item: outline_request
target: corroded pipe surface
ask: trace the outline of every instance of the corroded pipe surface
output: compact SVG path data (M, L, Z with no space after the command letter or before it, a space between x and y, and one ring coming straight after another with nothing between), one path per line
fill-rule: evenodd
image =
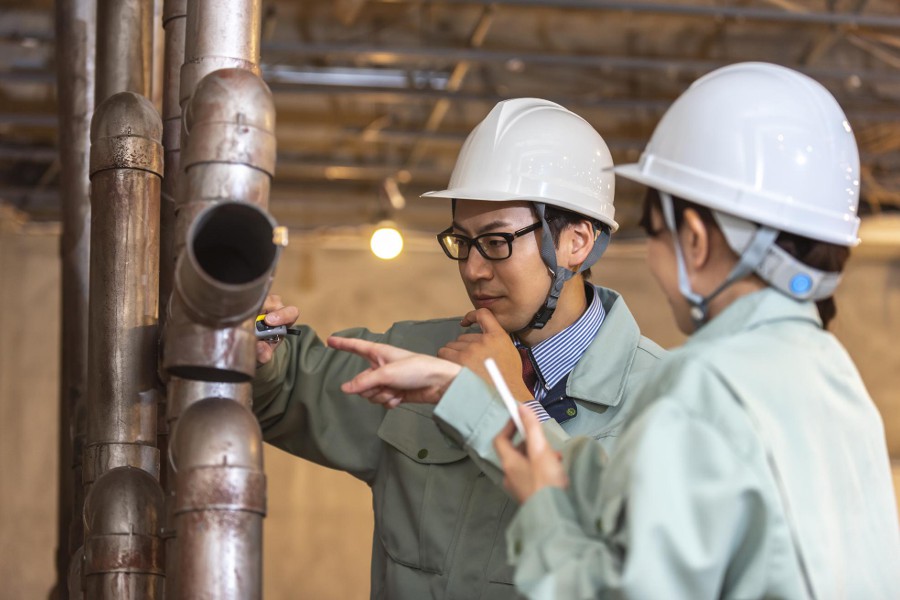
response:
M102 34L97 37L96 63L97 68L96 97L97 105L118 92L129 91L134 92L146 97L151 96L152 62L152 28L153 6L152 0L97 0L97 28Z
M163 514L163 494L156 479L140 468L119 467L106 472L91 488L85 503L85 520L86 540L84 550L84 571L86 597L91 599L144 600L163 600L162 542L158 534Z
M177 542L180 566L178 598L223 599L255 599L261 597L262 547L262 519L266 512L265 477L262 467L262 440L259 425L248 408L230 399L210 398L194 402L183 412L174 430L172 459L178 473L175 513L178 533Z
M156 445L157 421L156 360L158 297L159 199L162 170L161 120L150 102L136 93L122 92L105 101L96 110L91 130L92 235L89 369L92 375L89 384L88 437L85 453L85 483L89 483L108 469L128 465L147 468L148 461L159 466Z
M90 121L94 103L94 62L96 43L96 0L59 0L55 3L57 80L59 116L60 184L62 231L60 247L62 290L62 359L60 377L59 498L57 554L57 598L65 599L70 558L83 541L81 510L83 505L80 473L84 428L78 429L76 415L84 410L84 398L87 392L88 305L90 237L89 144Z

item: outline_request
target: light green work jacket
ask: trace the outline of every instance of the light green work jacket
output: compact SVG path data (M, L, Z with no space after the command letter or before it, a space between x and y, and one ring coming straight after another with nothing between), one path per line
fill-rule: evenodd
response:
M326 348L311 330L290 337L277 349L274 360L259 369L254 384L254 408L267 441L284 450L331 468L347 471L371 486L375 516L370 596L392 600L455 599L505 599L518 597L513 587L504 534L517 505L478 466L491 459L490 441L508 419L500 401L485 395L438 403L446 429L437 427L433 406L410 404L388 411L359 397L344 395L338 387L368 366L362 358ZM568 380L569 395L576 399L579 414L561 427L554 422L547 425L553 436L565 437L567 432L614 439L635 392L663 352L642 336L624 301L612 290L597 288L608 316ZM382 335L359 329L344 331L338 335L363 338L431 354L462 333L458 318L432 321L397 323ZM465 446L467 438L475 442L475 448Z
M691 599L752 598L877 600L900 598L900 532L882 421L848 355L836 339L822 329L814 304L797 302L769 289L741 298L696 333L684 346L670 353L640 395L608 464L601 448L591 440L571 440L563 455L572 481L568 491L548 487L532 496L519 511L507 534L517 587L530 598L575 600L585 598Z

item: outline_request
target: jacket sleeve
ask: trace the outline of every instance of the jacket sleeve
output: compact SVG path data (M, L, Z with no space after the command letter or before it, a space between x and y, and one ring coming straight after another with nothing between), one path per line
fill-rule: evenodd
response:
M502 486L503 476L499 460L493 447L493 439L511 418L495 390L469 369L464 368L449 387L435 409L434 416L439 426L455 443L464 448L479 468L497 484ZM559 448L570 438L555 420L551 419L541 424L552 446Z
M330 349L306 326L300 335L287 337L276 351L273 360L259 368L253 383L254 411L260 423L265 440L283 450L327 467L346 471L371 484L377 467L382 446L377 433L384 416L384 409L358 396L341 393L340 385L367 367L367 363L359 357ZM339 335L382 341L379 336L362 329L342 331Z
M640 416L625 433L609 465L599 444L587 438L576 439L563 452L570 479L569 490L550 488L539 491L523 505L508 529L507 543L515 570L515 583L527 597L581 599L604 597L696 599L717 598L722 594L732 560L761 560L758 545L764 543L760 530L761 495L752 469L747 469L733 446L708 421L687 413L674 402L660 401Z

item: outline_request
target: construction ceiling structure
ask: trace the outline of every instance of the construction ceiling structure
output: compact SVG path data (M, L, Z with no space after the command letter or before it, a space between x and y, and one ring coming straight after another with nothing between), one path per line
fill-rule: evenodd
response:
M448 225L446 202L417 199L421 192L445 187L463 139L498 100L529 95L554 100L586 118L605 138L617 163L634 162L666 107L698 76L724 64L748 60L773 62L803 71L825 85L841 102L857 135L861 150L863 214L900 210L900 2L896 0L674 0L668 1L554 0L270 0L264 3L261 47L263 76L275 95L277 114L278 160L270 210L283 224L302 229L363 225L389 216L412 231L436 232ZM35 221L59 220L57 124L53 2L49 0L0 0L0 201ZM620 182L617 206L623 235L635 232L641 190Z

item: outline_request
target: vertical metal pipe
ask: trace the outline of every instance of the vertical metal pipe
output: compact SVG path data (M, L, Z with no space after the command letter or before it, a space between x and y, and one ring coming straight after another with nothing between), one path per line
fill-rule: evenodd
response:
M182 110L181 156L175 201L176 219L174 246L177 265L164 342L163 365L169 374L168 401L174 424L170 453L177 472L175 503L177 574L176 598L260 599L262 593L261 540L266 498L259 428L246 402L247 382L255 369L253 316L269 286L284 236L265 213L275 160L274 105L267 87L259 78L260 0L188 0L185 30L185 50L179 93Z
M180 74L184 61L187 0L166 0L164 7L163 24L165 31L165 65L163 81L163 143L165 155L165 176L163 180L160 213L160 290L159 295L161 307L165 307L172 292L172 280L176 258L174 245L175 201L177 182L180 177L181 131ZM160 310L160 328L164 329L165 310Z
M97 0L97 41L96 64L96 100L98 104L118 92L131 91L150 98L152 91L152 28L153 6L152 0Z
M274 106L269 90L257 75L242 69L222 69L207 76L198 85L189 104L184 105L184 131L188 133L182 159L185 179L179 190L187 198L178 217L195 215L185 235L185 242L176 265L173 294L165 340L164 365L171 376L168 398L183 411L173 434L172 454L177 473L175 508L179 568L177 598L261 598L261 535L265 504L265 478L262 468L260 431L246 403L220 397L188 402L186 380L215 382L219 385L248 382L255 370L253 321L269 288L285 234L265 212L275 159Z
M175 231L175 196L180 174L181 134L180 73L184 61L186 17L187 13L186 0L165 0L162 20L165 33L165 56L163 78L163 100L162 104L165 174L162 184L160 211L159 325L162 338L165 334L167 309L172 290L172 284L175 261L174 237ZM178 577L178 564L175 540L176 535L174 509L176 477L171 462L164 459L160 479L165 495L165 523L161 532L165 546L166 596L175 597ZM166 389L161 397L158 444L162 457L167 457L172 420L168 415L180 412L168 399L169 393ZM160 355L159 372L162 381L167 380Z
M55 5L56 19L56 55L58 74L59 137L60 153L60 191L62 214L61 258L62 292L62 321L59 438L58 538L56 555L57 577L55 598L67 599L70 559L83 542L82 518L83 496L81 473L84 432L84 399L87 390L88 306L90 234L89 157L89 132L94 103L94 67L96 23L96 0L58 0Z
M173 436L173 460L178 470L176 515L180 561L179 599L253 600L261 598L262 548L262 519L265 514L265 476L263 471L262 438L258 423L249 408L230 399L208 398L191 404L181 415Z
M98 105L91 126L91 184L92 218L88 366L90 370L87 444L84 451L84 482L91 487L85 507L85 587L90 598L162 598L161 556L142 554L160 551L158 539L163 498L159 484L159 453L156 447L157 425L157 336L159 249L159 202L162 171L162 121L152 104L141 95L121 91ZM121 504L120 513L129 517L136 536L150 536L125 542L129 524L109 521L103 512Z

